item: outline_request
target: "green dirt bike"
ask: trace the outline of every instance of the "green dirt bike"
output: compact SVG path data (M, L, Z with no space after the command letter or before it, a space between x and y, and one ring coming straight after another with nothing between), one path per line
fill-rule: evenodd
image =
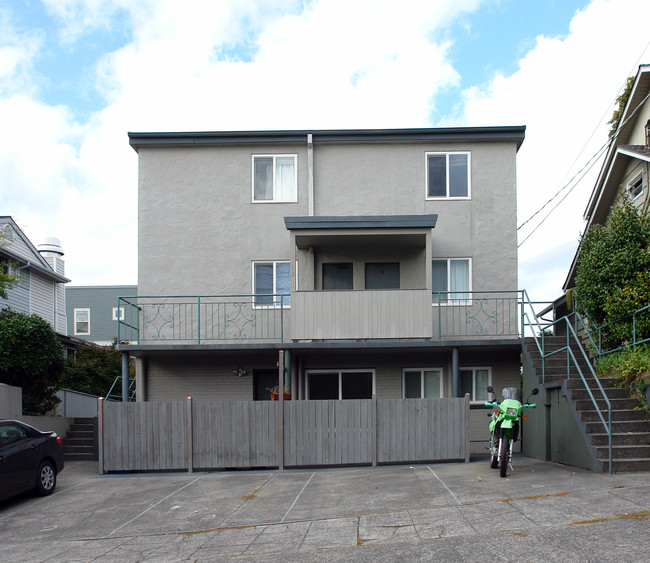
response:
M531 396L538 394L538 389L534 388L525 403L521 404L521 389L514 387L505 387L502 392L504 400L500 404L496 401L491 402L486 401L485 406L498 408L492 413L487 415L492 418L489 425L490 435L489 449L491 458L491 468L500 468L500 477L506 477L507 469L511 465L513 444L519 437L519 418L526 419L522 412L524 407L536 408L536 403L529 403ZM488 393L494 394L493 387L487 386Z

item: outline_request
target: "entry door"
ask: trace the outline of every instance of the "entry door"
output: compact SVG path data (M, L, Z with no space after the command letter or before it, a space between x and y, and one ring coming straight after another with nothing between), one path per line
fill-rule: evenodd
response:
M254 370L253 375L253 400L259 401L260 400L271 400L269 389L278 385L278 370Z

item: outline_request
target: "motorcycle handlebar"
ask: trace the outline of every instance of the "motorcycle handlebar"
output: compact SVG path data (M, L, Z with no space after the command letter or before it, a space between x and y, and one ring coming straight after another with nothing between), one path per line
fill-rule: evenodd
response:
M498 406L498 404L495 400L495 402L490 402L486 401L484 406L488 407L497 406Z
M522 406L525 407L529 407L534 408L536 407L536 403L532 403L530 404L526 403Z

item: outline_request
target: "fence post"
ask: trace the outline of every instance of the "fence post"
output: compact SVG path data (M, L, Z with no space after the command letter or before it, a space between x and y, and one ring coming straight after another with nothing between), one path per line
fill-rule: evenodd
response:
M278 422L279 438L279 462L278 467L279 471L284 471L284 388L284 350L279 350L278 373L278 408L279 418Z
M465 444L465 461L467 464L470 460L470 394L466 392L464 405L465 411L465 431L466 435Z
M377 466L377 401L376 394L373 394L372 397L372 466L375 467Z
M101 396L98 399L98 458L99 466L98 468L99 474L104 474L104 447L103 424L103 406L104 400Z
M188 467L188 472L191 473L193 472L193 441L192 406L192 397L188 395L187 400L187 445Z

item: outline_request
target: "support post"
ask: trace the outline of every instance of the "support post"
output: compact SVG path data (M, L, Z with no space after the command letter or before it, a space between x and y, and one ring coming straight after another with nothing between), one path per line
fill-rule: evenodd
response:
M278 371L278 413L279 418L278 420L279 442L279 453L278 467L279 471L284 471L284 369L285 371L284 362L284 350L279 350Z
M375 393L372 396L372 467L377 467L377 398Z
M470 394L466 392L465 397L464 405L465 415L465 438L466 436L465 445L465 463L468 463L470 460L470 404Z
M188 473L193 473L193 430L192 407L192 397L188 395L187 400L187 446L188 468Z
M460 375L459 370L459 355L458 348L454 347L452 350L452 397L460 397L461 395Z
M122 402L129 402L129 356L128 352L122 352Z
M98 399L98 466L98 470L99 474L104 474L104 452L103 417L103 410L104 398L100 397Z

